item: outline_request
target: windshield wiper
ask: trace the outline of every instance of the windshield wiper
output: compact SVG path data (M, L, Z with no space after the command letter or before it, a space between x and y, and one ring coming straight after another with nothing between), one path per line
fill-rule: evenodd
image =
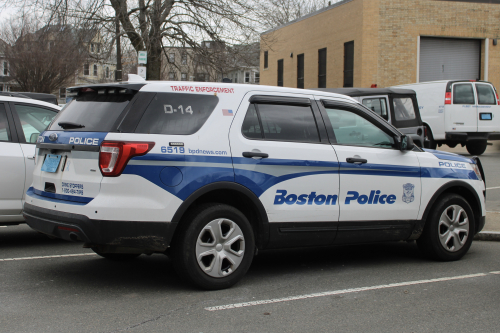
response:
M59 122L58 125L64 129L84 128L85 126L83 125L71 122Z

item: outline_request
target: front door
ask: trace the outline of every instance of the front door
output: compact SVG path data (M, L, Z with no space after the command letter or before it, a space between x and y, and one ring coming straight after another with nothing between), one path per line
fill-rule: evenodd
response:
M247 94L240 106L231 127L230 140L236 182L248 188L260 199L268 215L272 240L280 242L279 246L287 246L283 242L294 239L302 245L312 245L332 242L334 238L339 214L338 195L339 186L338 163L335 153L327 138L325 128L317 107L309 95L287 94L276 96ZM303 243L309 234L312 244ZM286 235L289 231L290 237Z
M340 164L340 186L339 203L340 207L339 230L367 230L375 225L380 230L385 232L384 228L393 229L409 229L417 217L419 211L421 190L419 161L414 151L401 151L396 148L396 134L363 110L354 106L336 103L325 103L324 111L331 135L332 142Z

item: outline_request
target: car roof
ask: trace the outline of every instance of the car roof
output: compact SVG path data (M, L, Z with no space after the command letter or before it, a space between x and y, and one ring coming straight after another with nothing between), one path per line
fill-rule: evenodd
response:
M415 91L410 89L386 88L314 88L310 90L315 90L328 92L347 95L352 97L363 96L386 95L386 94L407 95L416 95Z
M19 97L4 96L0 95L0 102L4 101L9 102L27 103L37 105L48 107L53 108L51 109L61 110L61 107L52 103L46 102L39 100L27 98Z

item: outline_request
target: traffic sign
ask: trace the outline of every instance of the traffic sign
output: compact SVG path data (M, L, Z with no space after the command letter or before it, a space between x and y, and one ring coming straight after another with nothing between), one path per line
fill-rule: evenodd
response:
M147 51L139 51L138 54L138 64L147 64Z

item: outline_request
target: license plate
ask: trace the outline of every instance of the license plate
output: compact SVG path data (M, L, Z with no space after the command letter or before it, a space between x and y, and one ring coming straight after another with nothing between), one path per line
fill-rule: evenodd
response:
M41 169L41 171L49 172L54 174L57 170L61 160L62 155L58 155L48 154L46 157Z

